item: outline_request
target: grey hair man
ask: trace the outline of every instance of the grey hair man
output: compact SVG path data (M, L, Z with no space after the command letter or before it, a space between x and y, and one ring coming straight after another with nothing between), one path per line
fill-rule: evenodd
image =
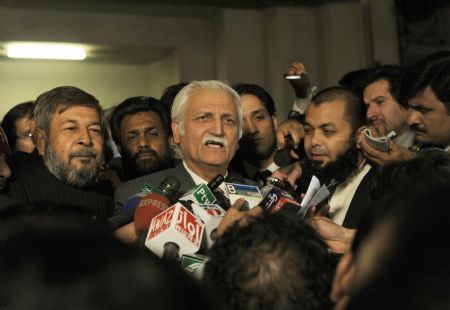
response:
M115 199L116 207L122 206L130 196L136 193L146 184L157 185L168 175L174 175L181 183L180 192L183 193L198 184L210 182L217 174L230 177L237 177L235 173L228 172L229 163L237 151L239 138L241 137L243 120L240 105L239 96L231 87L220 81L212 80L208 81L193 81L183 88L175 98L171 111L173 138L181 152L183 162L175 168L164 170L121 184L115 191ZM241 178L242 183L249 181Z
M37 147L44 160L47 169L57 178L68 184L79 187L83 187L93 183L97 173L101 167L103 159L103 145L105 134L105 126L103 112L96 98L82 90L74 87L65 86L56 88L41 95L37 98L34 112L35 126L35 133L37 137Z
M95 97L78 88L70 86L60 86L41 94L36 100L34 112L34 141L40 156L31 156L25 167L15 168L15 178L10 185L9 192L12 197L27 201L37 201L44 200L56 203L66 203L95 208L94 214L99 217L106 218L112 215L112 201L105 195L98 193L98 189L93 187L104 160L103 153L106 129L102 108Z

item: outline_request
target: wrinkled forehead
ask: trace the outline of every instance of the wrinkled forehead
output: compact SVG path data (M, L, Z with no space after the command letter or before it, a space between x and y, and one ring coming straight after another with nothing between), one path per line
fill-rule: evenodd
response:
M236 112L237 107L231 94L230 94L224 90L208 89L194 89L191 93L186 103L186 110L209 109L213 110L220 107L231 112Z
M10 153L10 149L8 141L6 136L1 127L0 128L0 153L9 155Z

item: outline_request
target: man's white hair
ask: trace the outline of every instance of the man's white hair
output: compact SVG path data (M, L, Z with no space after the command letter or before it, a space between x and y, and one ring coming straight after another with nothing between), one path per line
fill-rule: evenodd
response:
M181 134L184 135L184 113L186 108L186 104L191 94L195 90L208 90L224 92L229 94L232 100L236 107L238 119L238 127L239 133L238 138L240 139L242 135L243 118L240 103L240 97L238 93L233 89L222 81L214 80L209 80L205 81L192 81L181 90L177 95L174 100L171 111L171 119L179 124L179 129Z

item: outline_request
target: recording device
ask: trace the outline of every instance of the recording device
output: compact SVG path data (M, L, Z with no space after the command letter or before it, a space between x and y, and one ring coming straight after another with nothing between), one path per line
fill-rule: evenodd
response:
M215 203L217 199L216 198L211 190L208 186L207 184L201 184L197 185L180 198L179 200L188 201L190 201L199 204L210 204Z
M163 257L168 260L174 260L182 255L196 253L199 249L201 244L204 228L204 224L181 203L178 202L154 217L151 221L145 241L145 246L158 256Z
M288 74L284 75L284 78L287 80L295 80L300 79L303 77L299 74Z
M269 213L273 213L281 211L285 212L289 212L293 214L296 214L300 208L300 203L295 200L289 193L273 185L267 185L260 190L264 198L260 204L264 212Z
M287 192L294 197L295 191L291 184L287 181L278 179L279 178L272 177L268 177L266 180L267 185L273 185Z
M216 231L218 226L224 217L227 212L217 204L198 204L192 203L191 206L193 214L203 222L205 227L204 231L203 244L206 249L211 248L216 238Z
M108 223L112 230L116 229L132 222L134 218L134 213L136 208L139 204L142 198L151 192L156 190L155 188L147 184L145 184L143 188L137 193L129 197L124 204L120 213L108 219Z
M396 136L396 132L394 131L389 132L387 136L379 137L373 137L369 128L365 128L363 132L364 132L365 139L368 144L372 147L380 151L384 152L388 152L389 150L389 146L390 140L394 138Z
M240 184L238 183L225 183L227 192L231 205L235 203L239 198L245 199L245 204L241 208L242 211L251 209L259 204L263 198L257 186Z
M186 254L181 257L181 268L186 272L191 275L195 278L199 280L203 279L203 273L204 267L206 260L206 256L198 254Z
M165 179L157 186L157 190L150 192L141 198L134 214L134 223L135 231L138 236L138 245L142 245L152 219L157 215L168 208L172 205L172 201L176 195L181 184L177 178L170 176Z
M284 147L279 149L274 152L274 162L277 166L282 167L284 167L295 162L297 160L292 158L290 154L292 150L301 158L304 152L302 143L299 144L298 148L294 148L294 142L291 136L287 135L286 137L285 135L285 145Z

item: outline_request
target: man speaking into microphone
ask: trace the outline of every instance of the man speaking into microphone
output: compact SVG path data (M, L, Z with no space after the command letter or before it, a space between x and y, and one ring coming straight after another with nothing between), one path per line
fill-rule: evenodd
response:
M255 183L236 174L228 171L229 164L238 149L238 141L242 134L242 125L243 121L239 96L234 90L223 82L211 80L209 81L193 81L183 88L178 94L174 100L171 112L172 123L171 123L174 139L182 155L182 161L178 166L134 179L124 183L117 187L115 194L115 203L117 208L123 206L127 199L138 192L146 185L156 186L165 178L170 175L174 176L182 183L179 190L180 196L197 185L209 182L219 174L225 176L225 181L232 179L234 183L256 185ZM225 185L223 182L219 187L226 193Z

